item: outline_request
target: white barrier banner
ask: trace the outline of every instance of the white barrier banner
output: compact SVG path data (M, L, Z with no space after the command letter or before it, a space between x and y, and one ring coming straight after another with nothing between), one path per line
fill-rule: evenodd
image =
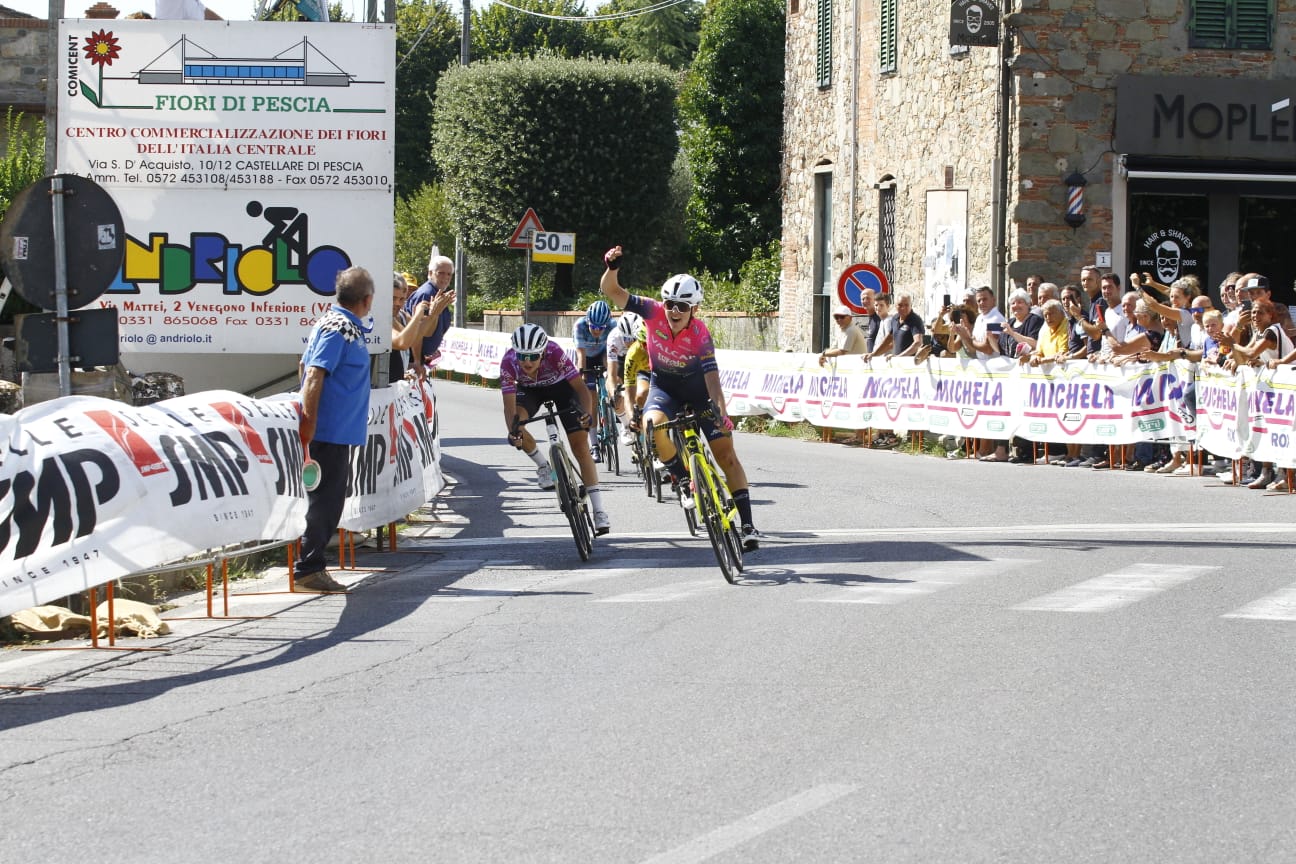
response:
M0 434L7 445L0 467L0 617L208 550L245 542L297 539L304 529L307 504L302 478L303 453L295 393L262 400L227 391L211 391L138 408L94 397L70 397L42 403L11 416L0 415ZM389 523L416 510L443 488L433 388L401 382L371 393L369 442L355 449L341 527L357 532Z
M1279 468L1296 467L1296 452L1292 448L1293 423L1296 418L1296 370L1291 367L1281 367L1275 371L1265 370L1258 373L1250 369L1246 369L1247 421L1244 427L1243 450L1258 462L1274 462Z
M1220 457L1235 459L1243 455L1240 430L1245 427L1247 406L1244 376L1227 372L1216 366L1201 365L1197 370L1196 394L1198 429L1197 441L1203 448Z
M993 358L988 361L948 359L931 360L931 391L927 401L928 428L935 433L978 438L1005 439L1015 423L1010 401L1015 391L1011 385L1015 364L1005 358Z
M301 477L302 456L296 407L290 403L250 399L234 392L214 391L137 408L94 397L70 397L39 404L0 421L7 446L0 470L0 615L43 603L207 549L250 540L277 540L298 537L305 525L306 500Z
M435 415L424 404L431 405L431 387L424 384L424 389L403 381L371 392L366 444L352 449L346 501L339 527L351 531L362 531L399 520L418 509L441 490L443 482L436 458L431 421Z

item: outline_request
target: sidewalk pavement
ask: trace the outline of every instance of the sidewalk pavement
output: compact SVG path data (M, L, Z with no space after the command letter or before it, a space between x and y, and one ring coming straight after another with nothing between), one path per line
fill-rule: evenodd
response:
M254 577L229 582L227 611L219 570L215 573L209 618L207 591L201 590L170 597L159 614L172 630L169 634L149 639L118 636L112 648L105 636L96 650L89 639L65 639L38 644L0 648L0 699L32 689L74 690L79 679L110 666L138 662L142 658L184 654L188 661L206 653L194 649L219 642L224 634L235 635L268 618L287 618L297 611L311 609L314 630L320 628L317 607L340 619L348 594L290 593L285 547L283 564L266 569ZM376 531L356 541L355 570L337 567L336 547L331 551L329 573L350 589L379 577L416 572L442 558L444 553L435 548L435 540L455 537L467 521L446 506L454 484L452 480L444 491L398 527L396 550L376 550ZM226 651L210 657L211 669L229 665L232 659ZM186 672L200 673L203 666L187 662ZM263 646L249 649L248 656L264 652Z

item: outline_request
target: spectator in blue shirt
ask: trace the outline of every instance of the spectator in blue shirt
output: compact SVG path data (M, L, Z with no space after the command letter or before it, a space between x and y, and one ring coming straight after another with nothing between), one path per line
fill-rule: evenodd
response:
M340 272L336 279L336 302L315 324L298 367L301 378L301 439L310 457L319 465L320 483L308 493L308 511L293 586L295 591L321 593L347 590L325 570L325 552L329 541L337 529L345 501L351 449L366 442L370 383L370 362L365 340L367 329L361 320L369 315L374 299L374 282L365 268L352 267Z

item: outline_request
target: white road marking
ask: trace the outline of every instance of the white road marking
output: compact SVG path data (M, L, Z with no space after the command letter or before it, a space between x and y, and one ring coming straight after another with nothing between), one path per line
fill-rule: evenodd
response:
M716 592L734 590L731 586L727 585L717 572L714 578L703 580L675 583L599 599L591 602L608 603L627 603L670 602Z
M1227 525L1216 523L1101 523L1097 524L1035 524L940 527L941 538L977 536L1048 537L1098 536L1107 537L1150 534L1236 537L1240 535L1292 535L1291 523L1258 523ZM863 542L882 537L898 537L929 542L934 528L929 525L891 528L791 529L767 532L762 544L772 549L784 546L815 543L825 540L855 539ZM546 540L571 540L570 532L497 537L465 538L420 537L402 534L400 551L436 551L445 549L527 545ZM616 531L603 542L620 543L687 539L684 530L625 533ZM616 555L596 542L594 555Z
M1022 611L1104 612L1135 603L1222 568L1215 566L1190 566L1153 563L1137 563L1128 565L1117 571L1105 574L1016 605L1012 609Z
M928 595L1003 571L1029 565L1037 562L1021 559L990 559L985 560L941 562L929 564L916 568L876 577L880 581L864 584L837 586L828 595L805 598L799 602L887 604L897 604L913 598Z
M696 864L736 847L855 791L857 786L840 784L828 784L812 788L699 837L674 849L649 858L643 864Z
M1220 617L1245 619L1278 621L1296 621L1296 583L1279 591L1258 599Z

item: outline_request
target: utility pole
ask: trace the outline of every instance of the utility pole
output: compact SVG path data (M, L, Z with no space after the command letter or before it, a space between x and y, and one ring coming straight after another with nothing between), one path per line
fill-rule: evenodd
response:
M457 235L455 242L455 285L456 295L453 319L454 325L461 328L466 326L466 304L467 300L466 281L466 252L462 235ZM461 49L460 56L461 66L467 66L470 62L470 28L471 0L463 0L462 5Z
M58 43L58 20L64 16L64 0L49 0L47 15L47 42L48 46L45 115L45 174L50 175L55 172L58 122L58 88L60 47Z

